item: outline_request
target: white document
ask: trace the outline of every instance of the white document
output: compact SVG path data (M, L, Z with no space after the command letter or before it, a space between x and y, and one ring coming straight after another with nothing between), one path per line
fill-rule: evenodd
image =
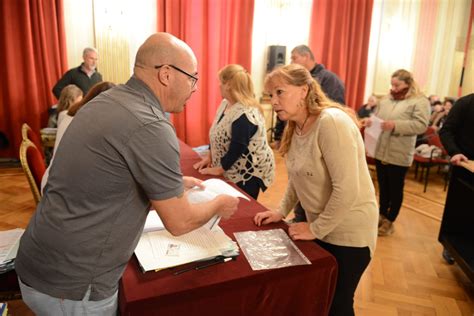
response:
M20 238L24 232L24 229L17 228L17 229L10 230L4 231L0 231L0 263L6 262L15 258L18 250Z
M367 156L374 158L377 142L379 137L382 132L382 128L381 126L384 121L373 114L370 118L371 122L371 123L370 127L366 127L364 133L364 139Z
M156 211L157 210L150 210L147 216L143 232L144 233L152 231L162 230L165 229L164 225L161 220Z
M172 235L167 230L154 231L143 234L135 250L135 253L143 270L146 271L163 269L199 260L212 258L223 254L223 252L233 247L238 249L234 242L220 229L212 231L202 227L191 232L177 237Z
M249 198L224 181L219 179L209 179L202 182L205 187L204 190L197 187L191 189L187 191L187 197L190 203L193 204L201 203L209 201L221 194L226 194L231 196L245 199L249 201ZM144 228L143 233L166 229L159 216L155 210L151 210L147 216L146 222ZM215 229L220 221L220 216L215 215L203 226L210 230Z
M250 199L230 185L224 181L219 179L208 179L202 183L206 188L203 190L197 187L194 188L188 191L188 198L189 202L193 204L205 202L209 201L213 199L219 195L224 194L239 198L243 198L250 202ZM210 230L214 229L218 224L220 220L220 216L216 215L207 222L204 226Z

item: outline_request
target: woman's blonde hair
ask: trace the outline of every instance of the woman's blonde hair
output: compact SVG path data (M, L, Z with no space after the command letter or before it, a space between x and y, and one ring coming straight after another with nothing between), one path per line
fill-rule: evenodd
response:
M414 97L422 95L418 85L415 81L413 75L408 71L404 69L399 69L392 74L391 78L396 78L401 81L405 82L408 86L408 91L406 95L406 98Z
M113 82L104 81L98 83L94 85L84 97L78 102L77 102L69 107L69 109L67 113L69 116L75 116L75 115L79 109L98 95L103 92L116 86Z
M309 115L318 116L324 109L331 108L339 108L348 114L353 120L357 126L359 124L355 116L354 111L335 102L328 98L322 90L318 82L314 79L306 68L297 64L292 64L275 69L266 76L264 85L266 92L270 90L273 85L280 83L299 87L308 86L308 92L305 98L304 102L309 114ZM280 146L280 152L283 156L287 153L290 147L293 134L295 130L296 123L293 121L288 121L284 131Z
M241 65L235 64L229 64L221 69L218 73L219 80L223 84L228 84L229 88L229 92L232 98L236 101L246 106L257 107L261 111L260 105L255 98L253 83L250 74Z
M68 110L71 105L75 103L76 99L80 96L84 96L82 90L75 85L74 84L70 84L63 88L58 101L57 110L58 115L61 111Z

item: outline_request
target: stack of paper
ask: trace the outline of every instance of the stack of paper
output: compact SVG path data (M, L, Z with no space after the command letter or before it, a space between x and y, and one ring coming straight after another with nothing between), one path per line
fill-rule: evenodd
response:
M141 266L144 271L157 270L172 267L191 262L200 260L209 259L220 255L227 256L234 256L238 254L238 245L233 241L219 228L212 231L204 227L200 228L183 235L177 237L172 235L166 230L153 231L143 234L135 250L135 254Z
M14 260L16 256L18 250L19 244L20 239L24 231L24 229L17 228L12 230L4 231L0 231L0 273L4 273L14 269Z
M160 218L155 210L151 210L148 214L142 236L135 250L135 254L141 266L144 271L157 270L162 269L200 260L209 259L218 256L233 257L239 254L239 249L236 243L224 233L218 225L220 218L219 216L215 216L204 225L193 231L178 237L172 236L165 228ZM211 200L221 194L227 194L236 197L240 197L249 200L246 196L225 182L219 179L210 179L203 182L205 189L195 188L187 191L187 197L191 204L205 202Z

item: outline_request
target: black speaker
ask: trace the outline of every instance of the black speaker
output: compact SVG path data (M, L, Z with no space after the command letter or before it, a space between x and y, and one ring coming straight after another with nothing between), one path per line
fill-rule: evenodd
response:
M273 45L268 47L268 53L267 72L268 72L272 71L275 67L280 66L285 64L286 58L286 46L283 46Z

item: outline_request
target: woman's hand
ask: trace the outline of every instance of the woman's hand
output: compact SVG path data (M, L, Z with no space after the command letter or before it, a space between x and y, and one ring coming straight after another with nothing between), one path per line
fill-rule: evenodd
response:
M202 158L202 160L194 164L193 167L194 169L199 170L203 168L209 167L211 163L211 158L210 154L209 154Z
M198 169L199 173L205 175L212 175L219 176L224 174L224 169L221 167L206 167L204 168Z
M393 121L386 121L382 122L381 126L384 131L392 131L395 127L395 122Z
M203 181L199 179L193 177L183 176L183 183L185 190L188 190L196 186L197 186L201 189L205 189L204 185L202 183Z
M270 211L261 212L256 214L254 218L254 223L258 226L265 225L274 222L278 222L282 220L283 219L283 215L275 211L269 210Z
M452 156L450 160L453 165L459 165L461 161L462 162L467 162L468 160L468 159L465 155L461 154L457 154L453 156Z
M361 125L361 126L366 127L370 127L372 123L372 122L370 118L363 118L359 121Z
M310 224L306 222L301 222L299 223L290 224L289 227L289 233L290 237L294 240L312 240L316 239L316 236L311 232L310 228Z

